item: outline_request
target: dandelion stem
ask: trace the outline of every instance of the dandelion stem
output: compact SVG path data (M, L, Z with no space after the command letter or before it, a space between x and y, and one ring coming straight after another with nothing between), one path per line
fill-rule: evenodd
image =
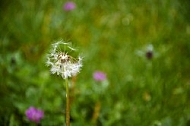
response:
M69 94L69 88L68 79L65 79L66 85L66 126L70 126L70 100L69 97L70 99Z

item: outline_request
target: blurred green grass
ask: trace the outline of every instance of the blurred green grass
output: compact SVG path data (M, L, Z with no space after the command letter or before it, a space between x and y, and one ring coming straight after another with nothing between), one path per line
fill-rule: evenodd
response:
M141 0L125 0L87 1L83 0L75 1L77 6L75 10L66 13L63 9L63 4L67 1L53 0L55 1L45 0L41 1L33 0L24 1L20 0L8 1L1 1L0 8L0 55L1 75L0 92L1 96L0 107L0 124L5 125L30 125L30 122L26 119L24 111L31 105L41 108L45 111L45 118L42 120L41 125L59 125L64 124L65 94L64 86L61 78L49 74L49 68L45 66L45 57L52 43L61 39L72 42L84 58L83 67L81 73L77 76L71 109L71 123L75 126L93 125L104 126L110 126L114 125L121 126L174 126L188 126L190 121L189 93L190 87L189 75L190 67L189 59L190 53L190 34L189 13L190 4L188 0L167 0L163 1ZM109 86L103 93L99 94L93 90L94 85L97 85L93 79L92 75L95 70L102 70L108 75ZM153 59L149 60L145 56L138 56L136 52L141 51L146 51L146 47L151 43L154 47L154 51L158 56L153 55ZM100 111L94 123L92 120L95 109L98 102L100 102Z

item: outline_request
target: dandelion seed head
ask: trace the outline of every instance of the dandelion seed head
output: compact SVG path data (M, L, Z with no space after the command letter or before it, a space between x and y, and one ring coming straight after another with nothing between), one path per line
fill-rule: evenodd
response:
M52 45L53 48L49 55L48 54L46 64L51 67L50 70L52 74L56 74L62 76L63 79L77 75L78 74L82 66L82 59L79 55L78 58L75 58L68 54L71 52L76 50L72 47L71 47L69 43L66 43L62 41L59 41L53 44ZM64 50L62 50L61 46L65 47L64 48Z

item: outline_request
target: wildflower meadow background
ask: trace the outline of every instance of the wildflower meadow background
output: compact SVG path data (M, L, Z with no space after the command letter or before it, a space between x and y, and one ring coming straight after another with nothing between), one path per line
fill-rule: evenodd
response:
M43 126L59 126L64 124L65 120L65 86L62 78L52 74L46 64L46 54L49 53L52 43L61 40L68 42L72 42L72 45L83 58L83 67L78 75L69 79L70 84L71 116L71 125L74 126L190 126L190 18L190 0L75 0L71 1L57 0L4 0L0 2L0 91L0 126L21 126L37 124Z

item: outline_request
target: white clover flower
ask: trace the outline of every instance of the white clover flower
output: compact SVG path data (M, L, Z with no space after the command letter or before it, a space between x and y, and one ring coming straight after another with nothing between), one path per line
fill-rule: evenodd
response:
M51 67L50 70L52 74L54 74L61 75L63 79L67 79L69 77L75 76L80 70L82 66L82 59L79 55L78 58L76 58L73 57L68 54L69 53L73 51L75 51L75 49L70 46L69 43L66 43L62 41L59 41L59 42L52 44L53 48L50 54L48 54L47 59L46 65ZM61 47L64 47L64 52L61 51Z

